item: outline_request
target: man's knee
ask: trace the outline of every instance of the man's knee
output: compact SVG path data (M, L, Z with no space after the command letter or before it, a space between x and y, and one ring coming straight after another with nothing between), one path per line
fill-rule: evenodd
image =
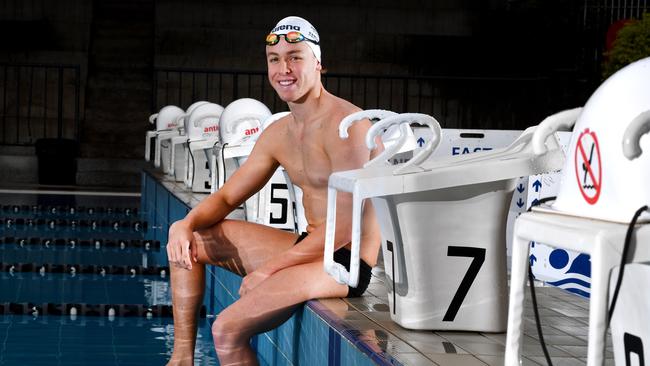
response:
M243 342L248 343L248 337L244 334L241 323L225 314L222 312L215 320L212 326L212 332L213 338L217 351L224 351L226 352L230 349L235 348Z

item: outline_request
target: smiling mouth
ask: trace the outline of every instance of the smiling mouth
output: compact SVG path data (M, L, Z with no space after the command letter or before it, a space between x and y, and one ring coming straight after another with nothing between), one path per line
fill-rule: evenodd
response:
M295 80L282 80L278 82L281 86L289 86L295 83Z

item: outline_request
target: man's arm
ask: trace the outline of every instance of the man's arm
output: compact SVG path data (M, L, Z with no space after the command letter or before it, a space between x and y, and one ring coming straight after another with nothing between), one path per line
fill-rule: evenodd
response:
M209 228L224 219L228 214L256 192L260 190L273 174L279 165L277 161L273 156L273 139L261 135L247 160L226 182L222 188L210 195L190 211L184 219L177 221L170 226L167 250L170 263L185 268L192 269L191 259L196 260L196 248L192 243L194 231Z

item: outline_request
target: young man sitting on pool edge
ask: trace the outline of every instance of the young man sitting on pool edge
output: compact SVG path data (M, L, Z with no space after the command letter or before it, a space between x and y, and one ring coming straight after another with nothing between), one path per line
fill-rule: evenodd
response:
M271 125L262 133L248 159L232 176L221 189L207 197L184 218L170 226L167 249L170 265L174 320L174 350L169 365L192 365L196 340L198 313L204 296L206 263L222 266L244 276L239 293L241 297L218 315L212 327L214 343L221 364L257 364L256 354L250 346L250 338L256 334L275 328L287 320L302 303L310 299L360 296L368 286L371 268L376 263L380 242L379 229L371 203L365 203L361 249L362 264L359 285L354 289L338 283L324 271L323 262L328 178L332 172L361 168L372 156L365 145L365 135L371 125L368 120L351 125L348 139L341 139L338 134L339 123L345 116L361 110L352 104L327 92L321 82L321 56L318 31L307 21L299 17L287 17L278 22L266 38L266 55L269 81L281 99L287 103L291 113ZM224 219L228 214L263 187L280 165L286 170L292 182L303 189L303 204L308 224L307 233L300 235L245 221ZM337 197L337 218L335 240L335 260L349 267L352 202L350 194L339 193Z

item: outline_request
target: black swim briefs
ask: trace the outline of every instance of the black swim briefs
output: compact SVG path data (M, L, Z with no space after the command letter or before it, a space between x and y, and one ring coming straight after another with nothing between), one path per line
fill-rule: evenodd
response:
M370 284L372 267L367 264L362 258L360 261L359 282L357 287L355 288L348 286L348 293L346 297L350 298L363 296L362 295ZM334 261L345 266L346 270L350 271L350 264L351 252L346 248L341 248L334 253ZM295 242L295 245L307 237L308 233L302 232Z

